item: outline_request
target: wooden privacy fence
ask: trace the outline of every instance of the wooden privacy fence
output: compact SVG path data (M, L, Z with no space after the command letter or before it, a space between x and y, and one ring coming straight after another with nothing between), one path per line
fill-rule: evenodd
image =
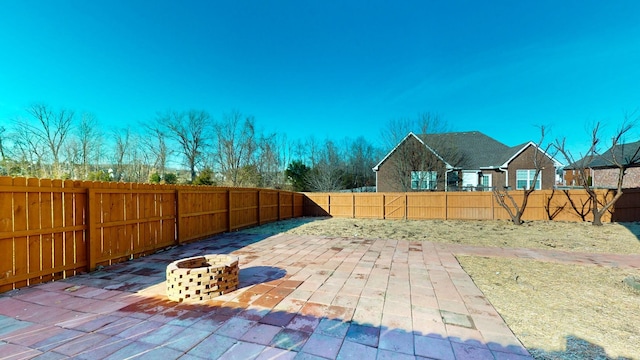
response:
M98 266L111 264L145 255L167 247L246 227L289 218L303 216L303 194L277 190L93 182L0 177L0 293L11 289L72 276L78 273L93 270Z
M385 219L468 219L476 220L509 219L507 212L497 203L491 192L355 193L313 193L303 194L277 190L73 181L0 177L0 293L11 289L72 276L80 272L90 271L101 265L111 264L145 255L167 247L242 228L300 216L325 216ZM544 190L532 193L523 220L548 220L581 221L583 217L590 221L588 195L582 190L559 191ZM603 221L640 221L640 190L626 190L611 212L603 216ZM600 190L601 198L612 196L612 191ZM522 192L512 191L515 200L521 202Z
M492 192L413 192L409 193L305 193L305 215L381 219L401 219L424 220L430 219L497 220L510 220L507 211L499 205ZM522 220L541 220L582 221L582 213L588 221L592 219L588 194L583 190L540 190L531 194ZM603 221L640 221L640 190L624 190L623 196L616 204L614 209L603 216ZM523 191L509 191L519 205L523 196ZM613 196L613 192L608 190L597 190L601 199Z

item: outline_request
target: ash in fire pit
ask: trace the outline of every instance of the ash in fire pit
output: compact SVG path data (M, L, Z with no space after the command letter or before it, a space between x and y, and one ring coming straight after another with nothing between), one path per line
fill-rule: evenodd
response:
M197 301L211 299L230 292L236 290L238 286L238 257L214 254L209 255L187 258L176 261L168 265L166 271L167 296L170 300L181 302L186 300Z

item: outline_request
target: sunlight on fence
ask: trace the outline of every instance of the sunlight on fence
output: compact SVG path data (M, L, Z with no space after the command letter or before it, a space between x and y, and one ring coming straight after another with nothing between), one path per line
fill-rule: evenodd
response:
M492 192L413 192L409 193L305 193L305 215L359 218L425 220L437 219L444 220L510 220L509 215L496 201ZM540 190L531 194L523 218L525 220L586 221L591 220L589 195L583 190ZM623 197L616 204L614 209L603 217L603 221L640 221L637 210L637 205L640 201L640 190L625 190ZM518 205L522 203L523 191L511 191L510 194ZM597 190L601 200L613 195L609 190Z
M508 213L496 203L491 192L352 193L298 193L268 189L123 183L0 177L0 293L17 288L67 277L83 272L146 255L168 247L209 237L213 235L280 220L304 216L327 216L357 218L423 220L427 219L508 220ZM589 196L582 190L559 191L543 190L532 193L523 220L589 221ZM626 191L611 213L606 214L603 221L637 221L640 190ZM514 191L512 195L517 202L521 200L522 192ZM602 189L599 195L604 198L612 194Z
M229 188L194 186L50 180L46 179L0 177L0 292L48 281L60 279L108 265L146 255L167 247L212 236L221 233L288 218L303 216L304 194L276 190Z

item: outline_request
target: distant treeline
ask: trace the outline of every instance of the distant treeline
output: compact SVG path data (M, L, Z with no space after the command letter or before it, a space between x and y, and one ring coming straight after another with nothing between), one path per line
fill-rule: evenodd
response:
M375 175L372 169L388 150L375 147L372 141L363 137L338 141L327 139L321 140L311 137L304 140L288 140L285 134L267 134L257 128L255 117L233 111L215 119L204 110L172 111L156 114L153 121L118 129L105 129L92 113L80 113L67 109L57 109L45 104L34 104L25 109L25 115L0 126L0 175L63 179L164 183L181 183L286 189L301 191L331 191L375 186Z

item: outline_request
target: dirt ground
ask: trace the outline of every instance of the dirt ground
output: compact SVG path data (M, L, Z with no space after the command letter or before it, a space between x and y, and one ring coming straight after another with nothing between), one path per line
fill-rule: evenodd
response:
M541 359L598 359L623 358L640 359L640 292L622 283L625 278L631 276L640 279L640 271L589 266L565 265L518 259L486 258L474 256L459 256L458 260L502 316L510 328L535 357ZM384 238L451 243L499 247L514 247L600 253L640 254L640 223L609 224L596 228L589 223L552 222L536 221L517 226L507 221L407 221L325 218L302 218L283 221L245 230L249 232L267 234L283 233L366 238Z

